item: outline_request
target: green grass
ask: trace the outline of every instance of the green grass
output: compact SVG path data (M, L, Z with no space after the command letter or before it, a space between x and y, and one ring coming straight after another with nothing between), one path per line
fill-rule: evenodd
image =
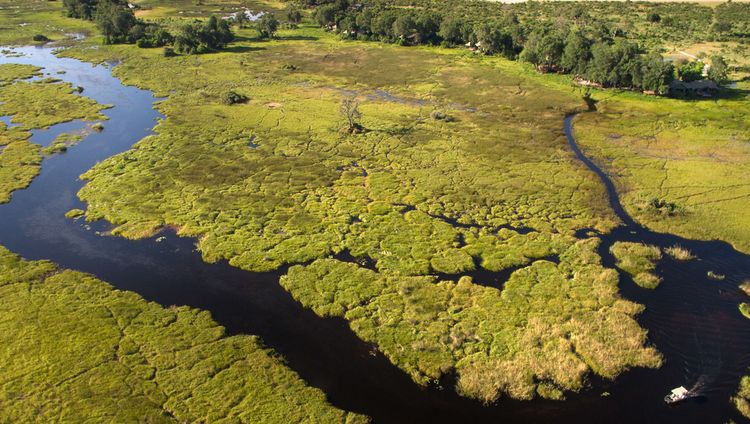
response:
M643 308L617 296L617 274L602 268L590 242L576 243L575 231L591 227L606 232L618 223L606 203L605 191L569 150L561 127L565 114L585 107L578 90L565 85L567 79L539 77L524 65L495 58L484 60L457 50L342 42L315 28L303 27L296 31L283 30L275 41L255 41L253 30L243 30L227 51L199 56L164 58L160 51L124 46L73 49L65 54L95 62L113 59L123 60L114 73L124 81L169 97L158 105L167 118L132 150L104 161L82 176L89 181L78 195L88 203L87 220L105 218L117 225L113 233L132 238L148 237L166 225L176 227L181 234L198 238L198 245L206 261L228 260L230 264L252 271L274 270L285 264L314 263L292 270L284 285L301 301L323 315L345 316L360 337L372 342L419 383L433 381L454 368L460 375L459 392L488 402L500 396L561 398L567 392L580 390L590 372L611 379L631 366L659 366L660 358L633 317ZM496 271L525 265L500 292L461 280L460 284L433 281L435 273L464 274L479 266ZM360 98L365 134L343 135L339 103L352 92ZM376 272L325 258L342 251L374 261ZM336 275L308 300L306 292L317 285L319 267ZM248 103L228 106L220 100L230 90L249 97ZM446 111L457 120L450 123L429 118L433 109ZM569 255L562 265L539 260L553 255ZM444 305L454 296L455 307L447 312ZM335 300L344 291L344 304Z
M657 263L662 257L661 251L658 247L640 243L624 242L616 242L610 248L610 252L614 255L617 260L616 266L631 275L635 283L644 288L655 289L661 283L661 278L655 275L652 271L654 271Z
M615 180L624 206L635 219L654 230L673 233L692 238L726 240L745 253L750 252L750 216L745 212L750 204L750 186L745 181L750 169L750 103L747 98L748 82L742 82L735 97L709 101L685 101L657 98L625 93L614 95L601 92L599 112L581 115L576 119L575 132L585 152L604 168ZM675 206L674 211L669 208L654 208L652 198Z
M0 45L4 46L11 45L24 45L39 44L32 41L33 36L39 34L44 35L53 41L65 41L70 39L69 35L74 33L89 34L97 32L92 22L65 18L62 12L62 1L34 0L25 0L21 2L17 0L0 0Z
M329 405L321 391L308 387L254 336L226 336L224 330L211 319L210 314L185 307L163 308L132 293L118 291L89 275L60 269L46 261L27 262L0 247L0 317L0 342L3 346L0 356L0 422L80 422L84 421L141 422L365 422L364 417L338 410Z
M602 267L596 254L598 239L587 239L576 243L562 253L560 265L541 260L515 272L502 290L477 285L467 276L456 282L438 281L433 277L404 277L382 274L331 259L318 260L307 266L294 266L280 282L296 299L322 316L344 317L361 338L376 345L391 361L408 372L416 381L423 384L437 380L445 373L455 369L458 377L457 388L462 394L491 402L503 395L525 400L536 396L559 399L567 391L577 391L583 388L586 377L589 372L611 379L630 367L641 366L658 367L662 359L653 348L645 346L646 333L633 318L643 307L620 298L617 289L617 273Z

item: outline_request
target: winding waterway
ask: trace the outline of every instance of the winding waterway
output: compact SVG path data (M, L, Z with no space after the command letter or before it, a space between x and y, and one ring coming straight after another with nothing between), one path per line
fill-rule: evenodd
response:
M540 400L525 402L503 400L490 407L456 395L451 389L421 388L369 345L357 338L342 319L322 319L293 300L277 283L286 268L270 273L248 273L224 264L205 264L194 248L194 241L166 233L150 239L134 241L99 235L110 227L105 221L89 224L63 218L68 209L84 207L75 195L84 183L77 177L103 159L126 150L149 133L162 116L152 107L158 100L147 91L124 86L111 74L109 66L93 66L76 60L56 57L50 49L20 48L21 57L0 56L0 63L27 63L43 67L46 74L85 88L84 95L114 107L105 111L104 132L92 134L68 152L45 159L41 172L28 188L14 193L11 202L0 206L0 244L28 259L48 259L64 267L91 273L119 289L132 291L163 305L185 305L206 310L232 334L259 334L264 343L284 356L289 366L310 384L323 390L335 406L368 414L378 422L707 422L743 421L728 401L750 362L750 323L736 311L744 296L736 286L750 275L750 259L725 243L696 241L649 231L634 222L620 205L614 185L607 175L581 152L572 133L572 116L565 119L565 132L573 152L605 183L613 209L625 224L604 237L600 252L607 267L615 263L607 248L616 240L645 242L663 247L681 243L701 259L681 264L665 257L656 271L665 280L656 291L640 289L624 275L620 286L624 296L647 306L638 321L650 331L649 338L667 359L660 370L637 369L627 372L614 382L594 380L591 389L560 402ZM673 386L699 387L702 397L670 408L661 399ZM72 122L34 133L32 141L47 145L59 132L80 129L87 123ZM711 281L705 276L709 269L727 275L724 281ZM445 378L443 386L450 387L452 378Z

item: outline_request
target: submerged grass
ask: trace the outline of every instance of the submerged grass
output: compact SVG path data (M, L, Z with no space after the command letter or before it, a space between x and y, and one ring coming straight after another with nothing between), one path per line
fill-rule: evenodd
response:
M4 347L0 353L0 422L60 421L67 422L97 421L130 422L367 422L364 417L338 410L329 405L321 391L309 387L253 336L226 336L223 329L206 313L184 307L163 308L132 293L118 291L91 276L58 268L47 261L24 261L0 246L0 316L0 343Z
M661 278L653 273L656 267L657 262L661 259L662 255L658 247L641 243L625 242L616 242L610 247L610 251L615 257L617 261L616 266L631 275L635 283L644 288L655 289L661 283Z

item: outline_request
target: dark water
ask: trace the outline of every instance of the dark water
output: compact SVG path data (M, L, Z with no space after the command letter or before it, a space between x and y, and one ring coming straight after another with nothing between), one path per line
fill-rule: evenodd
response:
M101 160L126 150L149 133L161 115L151 107L156 100L149 92L121 85L108 68L55 57L50 50L27 48L19 59L0 56L0 63L29 63L45 67L45 72L85 88L84 95L115 107L104 112L109 118L102 133L94 133L66 153L46 159L41 172L28 189L14 193L11 203L0 205L0 244L29 259L49 259L64 267L89 272L123 290L130 290L163 305L187 305L209 311L232 334L257 334L310 384L325 391L333 405L370 415L378 422L707 422L743 421L728 402L750 361L750 322L740 315L736 305L743 300L737 285L750 275L750 258L737 252L725 243L691 241L642 229L624 213L610 180L579 152L570 134L570 118L565 123L571 146L607 186L613 207L626 224L604 238L601 252L607 266L614 265L607 247L616 240L643 241L664 247L679 243L697 254L701 260L681 264L664 258L657 271L665 280L656 291L641 290L625 277L621 284L623 295L648 307L639 320L650 332L650 339L665 356L666 364L659 370L634 369L611 383L594 379L591 389L561 402L539 400L530 402L504 401L490 407L458 396L451 389L451 377L445 377L444 388L422 388L370 346L357 338L342 319L322 319L296 302L277 283L285 268L273 273L248 273L224 264L204 264L191 241L166 232L161 243L154 238L136 241L97 235L110 227L104 221L91 225L63 218L67 210L83 206L75 194L84 184L77 177ZM700 382L702 398L669 408L661 399L672 388L682 384L690 388ZM85 123L78 122L35 133L33 140L45 144L62 129L79 130ZM708 269L727 275L724 281L711 281L705 276ZM507 275L485 276L500 286Z

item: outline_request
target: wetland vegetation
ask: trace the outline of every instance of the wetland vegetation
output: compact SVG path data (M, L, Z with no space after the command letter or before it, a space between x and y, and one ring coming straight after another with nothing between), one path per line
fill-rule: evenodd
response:
M601 250L601 238L622 223L607 201L607 191L569 149L561 128L564 116L588 109L581 96L591 99L598 112L577 115L575 132L587 154L613 177L627 213L649 228L699 238L726 240L747 253L750 248L746 185L748 116L745 79L713 101L690 101L642 95L629 88L666 94L672 78L688 79L696 59L674 66L661 57L685 43L744 43L749 13L745 5L698 6L596 3L503 5L482 3L380 2L322 4L305 12L289 13L283 3L250 4L267 15L257 29L225 19L249 7L243 1L140 1L135 11L109 0L115 9L74 12L80 19L64 18L60 3L33 1L26 6L0 0L0 15L13 29L0 29L0 44L30 42L37 33L56 41L73 32L102 31L106 45L97 36L78 41L60 54L93 63L118 63L112 72L125 82L166 97L157 107L165 118L132 149L103 161L81 176L87 183L78 195L86 204L65 216L112 222L112 235L141 240L168 228L195 239L204 261L225 262L250 272L284 271L280 286L319 316L344 319L354 333L422 386L439 385L454 375L456 392L492 405L501 397L562 399L587 388L599 377L610 381L631 368L659 368L664 359L638 320L645 307L620 295L618 271L602 264L608 251L638 286L655 290L662 279L654 273L662 254L658 246L623 241ZM60 270L48 261L26 261L0 249L0 273L13 277L2 287L9 365L0 381L0 404L7 419L23 420L31 411L12 402L23 395L48 417L126 419L360 422L366 418L331 407L322 391L309 387L255 336L227 336L207 313L182 307L163 308L81 273ZM0 116L11 116L12 126L0 125L0 204L38 174L44 154L59 153L81 140L85 133L64 133L45 149L31 142L31 130L71 120L102 121L104 108L67 83L39 78L39 67L0 65ZM715 80L739 79L743 64L728 58L727 72L706 75ZM747 415L747 379L743 379L733 404ZM623 91L572 85L575 75ZM676 245L663 252L684 262L694 255ZM89 385L89 375L107 382L105 391ZM70 339L71 350L56 351L54 342ZM50 368L26 359L47 356ZM483 55L456 47L469 43ZM580 32L563 30L573 21Z

